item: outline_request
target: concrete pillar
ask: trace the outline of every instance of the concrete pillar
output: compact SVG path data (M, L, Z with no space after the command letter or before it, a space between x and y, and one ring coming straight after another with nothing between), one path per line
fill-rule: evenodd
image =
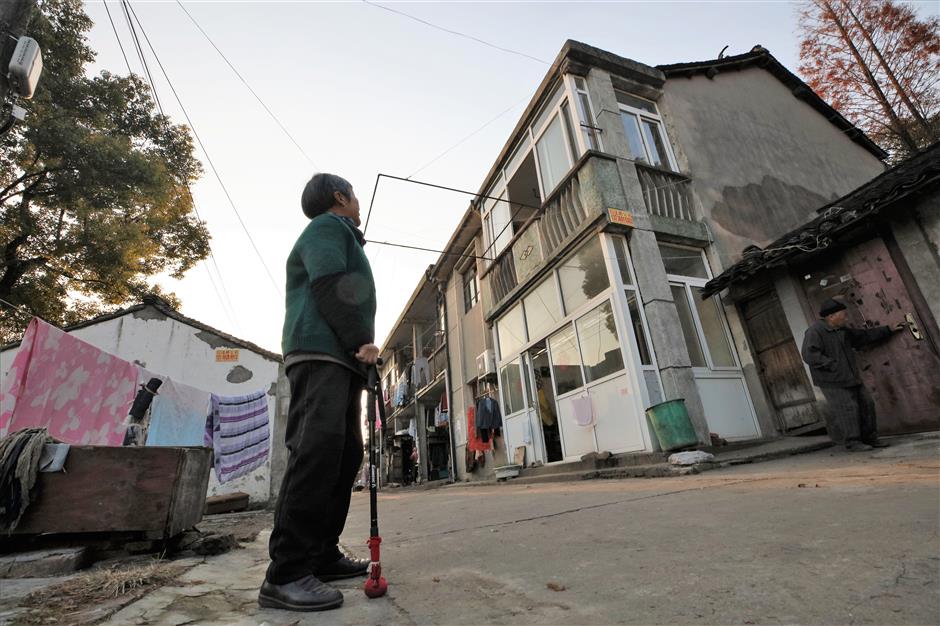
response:
M286 469L288 460L288 451L286 447L286 439L287 419L290 402L290 385L286 375L285 366L281 364L278 371L278 377L275 388L275 412L272 430L270 472L269 501L269 506L273 506L276 502Z
M420 482L426 482L428 478L427 469L427 453L428 455L426 424L424 413L424 405L416 399L414 403L415 405L415 413L417 440L415 443L418 448L418 453L419 459L418 463ZM421 339L424 329L416 324L412 324L412 332L413 360L423 355L421 343ZM414 385L415 396L417 396L417 385Z
M629 149L620 116L619 108L609 74L593 67L586 78L590 95L596 109L597 125L601 128L605 152L617 157L619 174L627 209L634 213L635 228L630 237L629 246L642 303L645 311L666 399L683 398L700 443L710 443L709 430L700 396L694 378L677 311L670 289L634 164L628 159Z

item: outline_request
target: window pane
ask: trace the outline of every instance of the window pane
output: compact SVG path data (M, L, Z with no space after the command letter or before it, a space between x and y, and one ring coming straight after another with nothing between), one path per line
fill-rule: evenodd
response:
M513 234L513 230L511 224L511 209L509 203L505 201L505 193L500 196L501 200L495 202L491 213L492 221L493 237L495 237L495 244L492 251L493 256L498 255L506 246L512 238Z
M569 324L549 338L549 343L553 373L559 395L575 390L584 384L580 367L580 363L573 325Z
M595 125L588 98L587 93L578 93L577 101L578 107L578 111L581 123L589 127L594 127ZM596 131L591 128L582 128L587 141L586 144L589 149L598 149L598 143L596 135Z
M522 309L521 305L516 305L501 318L497 321L497 333L501 359L509 358L518 352L520 347L525 343Z
M500 387L501 385L507 415L517 412L525 408L523 400L521 375L519 361L517 360L505 366L500 369Z
M631 325L638 350L641 364L646 365L652 365L652 360L651 355L644 332L642 318L640 314L636 293L629 289L626 293L631 321Z
M644 119L642 123L644 136L654 166L666 169L672 169L670 165L662 136L661 130L658 123Z
M663 260L666 273L676 275L707 279L708 275L701 251L694 249L682 248L660 243L658 247Z
M525 315L529 336L535 339L540 339L562 319L554 277L550 276L541 283L528 295L524 299Z
M515 151L508 161L506 167L506 171L507 177L513 176L512 175L529 153L529 140L527 135L515 149Z
M522 375L523 379L522 381L523 389L526 401L528 407L534 407L535 405L533 401L530 371L530 365L528 353L523 353L521 361L522 365Z
M465 308L465 312L469 311L478 301L479 297L476 275L476 271L475 267L472 267L463 274L463 293Z
M624 369L621 349L616 329L611 303L607 301L580 318L576 322L587 383Z
M648 162L648 160L640 133L637 117L631 113L621 112L621 117L630 152L630 157L635 161Z
M616 258L617 262L623 284L630 286L633 284L629 270L626 255L626 240L621 237L615 239L615 245L614 243Z
M532 126L533 135L537 135L541 130L554 111L556 105L561 99L563 95L563 85L559 85L556 89L551 98L543 107Z
M676 306L685 341L693 367L706 367L706 364L693 320L691 311L684 286L676 285L671 285L672 293Z
M701 296L702 288L692 287L692 294L699 316L700 321L711 358L715 367L735 367L735 362L727 334L721 320L717 296L707 300L702 300Z
M565 312L569 314L573 312L583 304L609 287L609 280L599 237L594 237L560 265L558 271L560 280Z
M569 147L571 155L580 155L580 151L577 144L572 128L571 115L567 100L562 105L561 110L566 132Z
M618 90L615 90L616 98L619 103L632 108L646 111L657 115L657 113L655 106L652 102L639 98Z
M545 197L551 192L567 173L571 165L565 143L564 131L560 117L555 116L544 133L536 144L537 151L544 192Z

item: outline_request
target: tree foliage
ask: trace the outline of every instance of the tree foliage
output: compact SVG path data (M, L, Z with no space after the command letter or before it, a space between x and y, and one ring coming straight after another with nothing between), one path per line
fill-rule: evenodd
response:
M92 25L79 0L42 0L33 14L27 34L40 41L45 67L34 99L27 103L28 118L0 140L0 298L57 324L68 324L138 299L145 292L160 291L147 281L164 272L178 278L209 253L209 233L195 216L189 186L201 173L188 129L157 113L147 85L136 75L120 76L104 71L97 76L86 76L86 66L96 59L84 36ZM14 339L23 329L30 316L4 306L0 322L0 341Z
M802 35L800 71L814 90L891 153L893 158L902 159L940 139L940 18L920 19L911 6L888 0L809 0L799 5L799 23Z

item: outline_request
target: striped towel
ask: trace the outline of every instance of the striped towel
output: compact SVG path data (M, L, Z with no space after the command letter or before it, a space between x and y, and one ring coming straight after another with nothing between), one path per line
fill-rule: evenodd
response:
M224 483L249 473L266 462L269 452L269 415L267 393L262 390L251 394L240 396L219 396L213 393L211 397L211 412L207 421L205 443L214 449L214 466L219 483Z

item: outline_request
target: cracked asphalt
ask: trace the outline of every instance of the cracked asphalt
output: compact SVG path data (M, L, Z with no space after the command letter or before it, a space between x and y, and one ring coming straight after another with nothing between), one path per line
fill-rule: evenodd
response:
M308 614L259 609L255 600L267 561L265 531L244 549L208 559L185 574L176 586L160 588L114 615L109 623L169 625L196 624L689 624L938 624L940 618L940 440L935 435L894 438L892 448L859 455L831 449L759 464L739 466L678 478L607 480L531 485L457 486L428 491L389 490L379 496L383 565L390 589L385 598L370 600L363 595L360 580L340 582L346 602L339 610ZM368 493L355 494L343 544L363 557L368 529Z

